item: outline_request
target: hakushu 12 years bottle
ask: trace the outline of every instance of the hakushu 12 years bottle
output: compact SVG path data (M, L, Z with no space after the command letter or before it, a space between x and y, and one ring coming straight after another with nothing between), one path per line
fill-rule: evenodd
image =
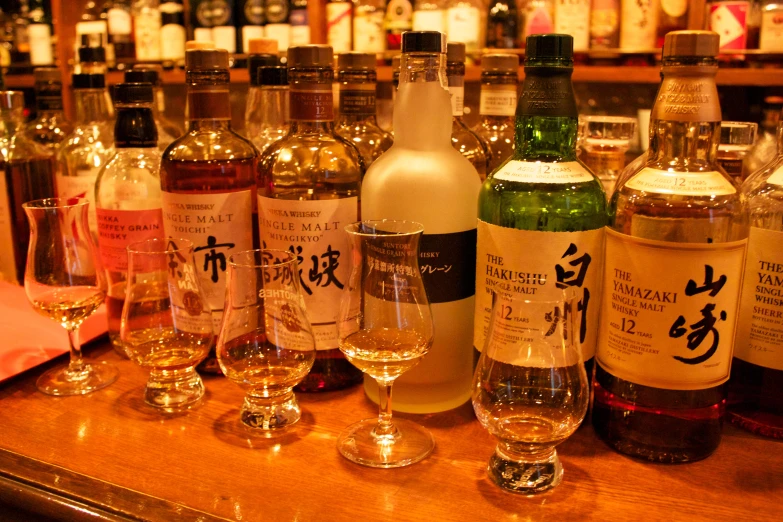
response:
M576 157L578 114L571 79L573 68L573 38L569 35L530 35L526 41L525 78L516 114L516 147L511 159L495 170L482 185L479 208L474 345L478 351L483 350L491 315L493 293L536 300L559 300L564 290L570 288L577 293L578 333L585 362L590 367L596 344L603 251L604 227L606 223L606 197L599 179Z
M750 228L736 341L728 389L727 413L732 423L759 435L783 439L783 123L778 128L778 156L773 162L748 178L742 187L750 208Z
M709 31L678 31L667 34L663 46L662 83L651 115L649 148L646 161L628 178L619 182L611 199L606 239L601 316L594 390L593 423L596 433L614 449L632 456L659 462L688 462L708 457L719 445L725 406L725 384L729 376L748 233L748 210L738 187L716 162L721 114L715 79L720 36Z
M253 144L231 129L231 107L229 93L229 69L228 52L222 49L186 50L186 74L188 126L185 134L173 142L164 153L160 169L164 231L167 237L188 239L194 243L195 263L206 299L212 311L213 325L217 335L223 313L228 259L232 254L253 248L255 218L253 214L255 194L255 174L257 166L257 152ZM209 356L201 365L203 372L220 373L213 347Z
M403 33L400 82L394 110L395 141L391 148L373 163L362 182L361 219L402 219L423 223L419 263L425 289L431 305L435 334L433 347L421 363L396 381L394 408L401 411L427 413L447 410L461 405L470 398L473 364L471 335L475 287L476 203L480 187L479 176L472 164L451 146L452 112L446 80L446 38L439 32L422 31ZM365 391L377 401L377 387L372 379L365 379Z
M316 360L309 374L297 387L302 391L325 391L343 388L359 382L362 374L339 352L336 317L343 290L350 272L349 243L344 227L358 220L360 188L364 169L359 150L351 143L335 133L333 103L333 48L325 45L292 46L288 51L288 72L290 104L290 131L288 135L269 146L261 157L257 181L259 189L257 201L262 248L288 250L297 256L301 288L316 341Z

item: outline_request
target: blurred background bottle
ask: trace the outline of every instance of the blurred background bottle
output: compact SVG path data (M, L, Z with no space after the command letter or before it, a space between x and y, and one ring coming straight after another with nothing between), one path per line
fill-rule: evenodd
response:
M385 8L385 0L357 0L354 5L353 28L353 49L358 52L371 53L380 53L386 50L386 40L384 28Z
M518 14L516 0L495 0L490 3L487 19L487 47L491 48L508 49L518 48L518 38L519 34L518 25Z
M66 119L64 113L62 93L63 86L61 73L58 68L52 67L48 68L36 68L34 72L36 100L36 118L27 124L26 131L32 140L48 148L54 152L73 129L72 125Z
M590 24L590 49L610 49L617 48L619 44L620 14L620 0L593 0L591 9Z
M350 0L329 0L326 5L327 42L333 49L335 53L346 52L352 50L352 40L351 36L353 5Z
M720 131L720 142L718 148L717 161L739 186L750 173L747 168L745 161L756 140L758 124L751 122L742 122L722 121Z
M515 114L517 105L519 57L514 54L493 53L482 55L481 68L480 123L473 129L482 138L489 148L490 160L488 171L492 171L510 157L514 149L515 135Z
M482 29L482 14L485 8L482 0L448 0L446 15L446 32L449 41L465 43L467 52L475 52L480 50L484 44L485 38Z
M152 85L154 98L151 106L157 131L159 149L163 151L177 138L183 134L182 128L170 121L165 115L165 99L159 66L149 65L137 65L131 70L125 72L124 79L126 83L149 83Z

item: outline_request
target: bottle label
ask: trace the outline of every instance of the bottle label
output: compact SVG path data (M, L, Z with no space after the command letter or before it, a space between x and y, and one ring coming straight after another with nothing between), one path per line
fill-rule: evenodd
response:
M182 25L174 24L168 24L161 27L161 58L165 60L174 60L183 59L185 55L185 49L186 33L185 29Z
M783 371L783 232L751 227L749 237L738 323L734 356L744 361L767 368Z
M262 26L265 21L265 17L264 0L246 0L246 1L242 10L245 19L248 25Z
M241 28L242 44L242 50L247 53L249 48L249 40L257 38L264 38L264 26L246 25ZM292 32L293 34L293 27Z
M57 196L61 198L69 198L76 197L85 198L89 203L89 209L88 213L89 227L92 232L97 232L97 221L95 211L95 185L97 177L102 167L90 169L80 169L76 171L76 175L70 176L62 175L59 171L56 177L56 182Z
M32 65L49 65L53 64L51 28L48 24L35 23L28 26L28 37L30 48L30 60Z
M479 43L480 21L480 13L478 8L470 6L462 6L458 5L447 9L446 18L446 26L450 41L456 42L465 43L468 51L477 50Z
M357 13L353 21L354 50L358 52L366 52L379 53L385 51L384 14L383 10L379 10L363 13Z
M284 24L288 21L289 11L288 0L266 0L266 15L267 23Z
M315 85L313 90L291 90L289 94L290 99L289 104L289 108L290 120L301 121L334 121L333 104L333 93L331 86Z
M767 179L767 183L780 186L783 186L783 166L781 166Z
M404 31L411 29L412 24L413 6L411 0L389 0L386 9L386 27L391 33L400 34Z
M554 33L567 34L572 35L574 39L573 48L575 52L586 51L589 49L590 30L590 0L557 0L555 4L555 24Z
M112 8L107 11L108 33L111 35L130 35L132 31L132 18L130 12L120 8Z
M292 25L290 31L290 45L292 46L309 45L311 42L311 34L309 25L306 21L303 25Z
M431 304L450 302L465 299L475 294L476 254L477 229L471 229L466 231L442 234L423 234L420 239L419 250L419 267L427 296Z
M339 110L341 114L364 115L368 116L376 114L376 88L375 84L340 84L339 90L340 102Z
M479 111L481 115L488 116L514 116L517 105L517 85L507 84L509 85L483 85L480 94L480 106Z
M447 32L446 13L443 9L427 10L418 10L414 9L412 21L412 31L437 31L445 34Z
M698 172L672 172L651 168L644 168L626 182L625 186L632 189L651 193L690 196L727 195L735 194L737 190L728 178L718 171Z
M554 32L553 14L546 3L545 5L530 3L525 11L525 20L523 33L524 37L535 34L544 34Z
M602 303L597 359L600 365L614 376L641 385L673 390L697 390L713 387L725 383L729 376L747 239L724 243L676 243L643 239L626 235L607 228Z
M196 90L187 91L188 115L189 120L230 120L231 116L230 93L228 85L216 85L212 86L201 86Z
M579 318L578 323L583 356L586 361L594 356L596 343L603 258L604 233L603 229L574 232L548 232L520 230L496 225L479 220L476 284L477 289L474 334L474 346L479 350L483 350L491 315L492 299L491 290L509 297L520 297L532 300L562 300L564 289L574 288L577 293Z
M451 101L452 111L452 115L456 117L461 117L464 113L464 85L452 85L451 78L450 76L449 81L449 90Z
M205 42L213 42L212 32L212 28L195 27L194 30L194 41Z
M593 182L594 176L577 161L552 163L512 160L507 162L491 176L495 179L524 183L565 184Z
M326 5L327 27L327 41L335 53L347 52L351 51L351 32L352 22L351 18L352 10L352 3L348 2L340 2L336 3L329 3Z
M214 0L211 2L210 21L210 25L214 27L232 25L231 21L232 17L232 5L226 0Z
M674 18L678 18L682 16L687 12L688 6L688 0L661 0L661 6L663 11L669 16Z
M0 172L0 252L4 252L0 257L0 280L4 280L16 284L18 280L18 275L16 269L15 254L17 247L14 240L14 233L13 222L8 194L9 194L6 179L6 173L4 170Z
M654 0L622 0L620 47L624 49L637 49L645 50L655 48L658 15L657 4Z
M778 9L763 12L760 32L760 39L759 50L766 52L783 52L783 9Z
M161 51L160 47L161 41L161 22L160 13L156 10L146 9L141 13L135 16L135 30L136 56L138 60L151 61L161 60Z
M217 26L212 28L212 36L216 47L220 49L224 49L233 54L236 52L236 28L233 26Z
M261 232L262 247L289 251L297 255L301 290L316 340L316 350L328 350L338 348L336 317L343 289L350 274L350 249L348 237L344 231L345 226L358 220L358 197L324 200L302 201L263 197L258 195L259 228Z
M128 259L127 246L133 243L153 238L164 238L162 209L138 210L113 210L101 208L96 209L98 228L98 241L101 260L106 270L116 272L128 272Z
M619 26L619 0L593 0L590 22L590 32L593 39L603 46L608 46L611 42L611 38L616 32Z
M747 41L747 29L748 21L750 17L751 5L750 1L730 1L728 2L714 2L709 5L710 17L709 16L710 29L720 35L720 49L745 49Z
M278 49L281 51L287 50L290 44L290 25L286 23L267 23L264 28L266 37L277 40L278 44Z
M212 310L213 328L218 333L224 308L227 262L231 254L253 249L252 224L253 195L251 189L233 192L198 194L161 192L162 201L164 232L167 237L188 239L193 243L195 266L200 279L204 296Z

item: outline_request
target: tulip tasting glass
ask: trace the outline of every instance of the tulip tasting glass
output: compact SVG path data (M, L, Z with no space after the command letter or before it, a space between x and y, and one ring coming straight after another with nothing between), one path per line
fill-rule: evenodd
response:
M240 414L241 423L253 433L264 434L293 425L301 418L301 410L292 389L309 373L315 359L315 340L310 323L305 312L304 300L300 290L299 271L296 256L287 251L277 250L250 250L231 255L228 265L225 308L217 343L217 358L224 375L247 393Z
M128 248L128 269L125 301L122 312L120 338L130 359L151 372L144 393L144 401L161 412L175 413L187 410L198 405L205 392L203 383L195 368L208 354L213 338L210 307L203 295L193 258L193 244L185 239L168 238L164 239L155 238L130 244Z
M758 125L752 122L743 122L723 121L720 128L721 134L720 143L718 148L717 161L732 178L740 185L749 175L745 166L745 159L755 143Z
M85 394L105 387L114 382L118 375L117 368L104 362L86 363L82 358L78 330L83 321L95 312L103 302L106 288L103 272L98 262L96 249L89 231L87 218L89 205L87 200L78 198L53 198L31 201L23 205L31 230L24 281L25 291L35 310L41 314L59 323L67 330L70 344L70 362L66 368L55 368L38 377L37 386L42 393L61 396Z
M556 445L568 438L579 426L588 409L589 389L578 339L577 320L577 300L573 292L566 292L560 301L533 301L493 294L494 301L487 339L474 376L472 403L479 421L499 442L487 468L492 481L505 490L518 493L533 494L555 487L562 479L563 470L555 449Z

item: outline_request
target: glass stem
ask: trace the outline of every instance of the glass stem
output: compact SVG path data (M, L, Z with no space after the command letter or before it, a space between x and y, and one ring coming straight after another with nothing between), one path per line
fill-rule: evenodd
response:
M68 369L68 373L81 373L84 369L85 365L82 356L82 352L79 337L79 330L77 326L76 328L67 328L70 350L70 359Z
M379 413L378 424L373 433L378 436L392 435L396 430L392 422L392 389L393 381L389 382L382 382L378 381L379 391Z

